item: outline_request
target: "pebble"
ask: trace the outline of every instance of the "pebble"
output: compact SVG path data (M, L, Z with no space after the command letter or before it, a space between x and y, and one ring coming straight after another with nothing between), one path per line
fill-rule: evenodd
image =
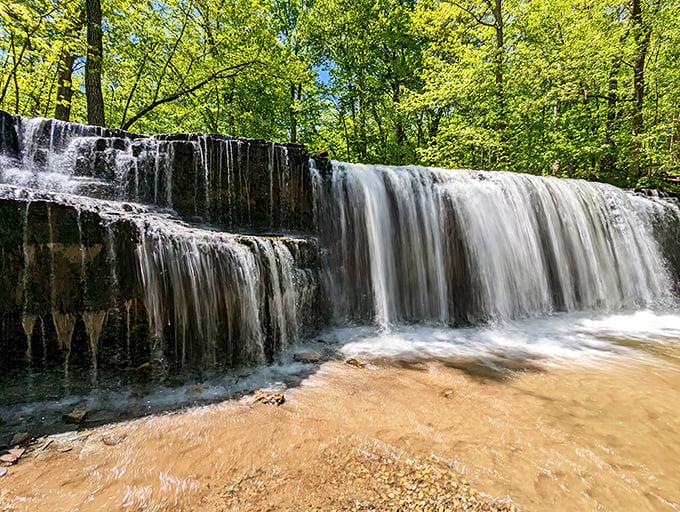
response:
M0 467L0 478L5 476L6 475L8 471L7 468L3 467Z
M255 390L254 396L253 403L261 403L269 405L274 405L278 406L283 404L285 401L285 397L283 392L279 391L275 391Z
M333 503L339 505L337 510L388 510L398 512L416 511L431 512L454 512L458 511L479 512L514 512L518 510L515 504L497 500L472 488L470 484L446 466L435 466L427 462L421 464L389 457L382 457L364 450L352 452L326 454L325 463L342 470L336 476L322 478L315 490L325 494L326 504ZM227 507L249 510L267 510L262 500L269 485L277 485L260 472L242 479L237 486L225 487L220 496ZM307 504L307 510L316 510L320 503L312 505L311 500ZM321 506L318 510L330 510L330 507ZM282 504L281 509L290 509Z
M359 368L365 368L366 364L357 360L358 359L353 358L349 358L344 362L347 364L354 367Z
M108 435L103 437L102 440L103 443L108 446L114 446L119 444L125 440L127 436L126 434L111 434L113 435Z

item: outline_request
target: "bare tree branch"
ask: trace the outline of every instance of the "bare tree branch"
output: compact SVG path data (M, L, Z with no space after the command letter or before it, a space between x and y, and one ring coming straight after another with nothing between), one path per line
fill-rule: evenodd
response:
M176 92L166 97L160 99L156 99L127 121L121 125L121 129L125 130L129 130L132 125L147 114L160 105L174 101L184 96L192 93L200 89L209 83L214 80L220 80L230 78L236 76L244 69L250 66L261 63L259 60L254 60L224 68L212 73L202 80L192 86L187 88L183 88Z
M457 7L472 16L475 21L480 24L489 27L494 28L496 27L495 23L491 23L483 19L479 14L464 6L454 0L445 0L446 2L451 4Z

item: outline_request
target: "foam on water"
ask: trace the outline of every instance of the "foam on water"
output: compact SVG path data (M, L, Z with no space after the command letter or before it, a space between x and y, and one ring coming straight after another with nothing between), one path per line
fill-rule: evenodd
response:
M611 357L643 357L645 348L642 344L670 344L680 348L680 315L672 313L660 313L647 310L628 314L596 315L589 313L572 313L495 323L479 327L456 328L416 325L399 325L387 330L379 330L362 327L339 329L325 333L324 337L342 344L340 352L347 357L371 359L417 359L480 358L540 359L546 363L556 363L577 362L581 364L593 364Z

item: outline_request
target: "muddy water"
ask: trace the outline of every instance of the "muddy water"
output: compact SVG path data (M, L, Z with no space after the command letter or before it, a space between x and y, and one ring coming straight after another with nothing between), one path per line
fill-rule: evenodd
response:
M546 365L495 374L481 371L474 361L377 362L362 369L330 361L298 388L287 391L287 402L279 407L253 404L247 399L57 437L12 468L0 482L0 509L21 511L50 510L293 510L346 508L371 493L376 484L369 471L361 478L349 478L347 457L386 457L396 461L420 461L460 475L493 496L511 499L525 510L602 510L671 511L680 509L680 369L666 358L646 358L644 362L616 359L596 365ZM235 485L247 486L247 493L237 502L232 501Z

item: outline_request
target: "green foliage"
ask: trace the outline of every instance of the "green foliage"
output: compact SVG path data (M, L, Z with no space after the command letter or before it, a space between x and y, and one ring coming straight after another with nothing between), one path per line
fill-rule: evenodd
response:
M671 0L381 0L156 0L150 1L112 0L102 3L104 42L103 84L108 125L143 132L204 131L305 143L313 150L328 150L334 158L356 161L496 169L603 180L623 186L678 189L680 178L680 0ZM87 120L83 81L86 46L82 16L84 0L13 0L0 5L0 108L25 115L53 116L63 52L74 55L71 121Z

